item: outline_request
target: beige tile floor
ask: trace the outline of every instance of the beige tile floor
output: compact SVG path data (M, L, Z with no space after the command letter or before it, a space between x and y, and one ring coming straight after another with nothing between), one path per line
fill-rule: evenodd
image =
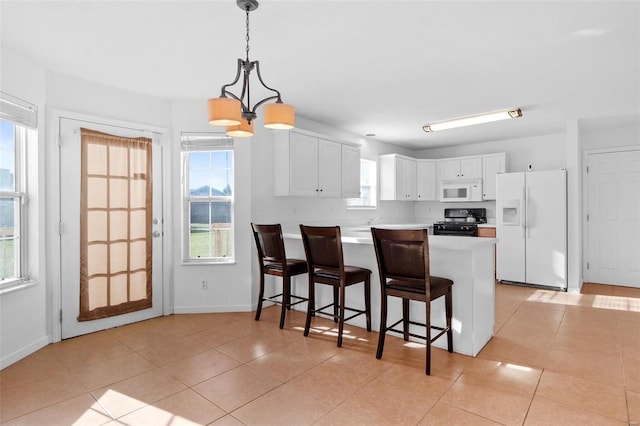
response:
M434 348L432 376L424 376L424 348L414 344L405 346L401 339L389 337L382 360L375 360L377 334L347 326L344 347L336 348L332 322L314 318L314 331L307 339L301 334L305 316L299 312L289 314L285 330L278 330L278 312L274 307L266 309L260 322L253 321L253 313L177 315L155 319L52 344L0 372L0 423L8 425L287 425L501 425L638 425L640 421L640 290L588 284L579 295L497 284L495 335L476 359Z

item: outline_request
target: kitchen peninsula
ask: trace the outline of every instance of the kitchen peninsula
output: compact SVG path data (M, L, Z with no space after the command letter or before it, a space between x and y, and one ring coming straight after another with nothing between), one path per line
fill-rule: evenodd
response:
M452 322L454 351L465 355L476 356L493 335L495 313L494 298L494 246L498 239L469 237L429 235L430 263L431 274L448 278L453 280L453 318ZM380 307L380 287L377 263L370 230L368 227L356 228L342 227L343 249L345 264L369 268L373 271L372 282L372 328L379 331ZM305 255L299 231L290 228L285 230L284 234L287 256L304 259ZM444 299L440 298L432 303L431 323L436 326L444 326ZM394 298L390 298L388 308L389 323L402 317L401 300ZM360 288L347 288L346 306L363 306ZM316 289L316 302L319 307L332 302L332 292L328 289ZM424 303L412 302L411 316L415 321L423 321L425 317ZM306 276L297 277L298 283L296 287L298 294L306 292ZM433 346L446 349L446 339L442 338L434 341ZM350 323L364 328L364 319L356 318Z

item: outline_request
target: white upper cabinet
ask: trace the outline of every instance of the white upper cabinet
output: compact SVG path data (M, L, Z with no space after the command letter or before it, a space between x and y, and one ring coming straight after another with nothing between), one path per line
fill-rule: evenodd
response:
M360 198L360 150L358 147L346 145L342 145L342 189L341 198Z
M342 171L342 144L324 139L318 139L318 180L317 187L318 195L324 197L341 197L341 187L342 181L341 177ZM298 178L294 174L293 179Z
M380 200L395 200L412 201L416 200L417 184L417 163L415 159L394 154L380 156Z
M437 160L427 159L415 159L396 154L380 155L380 200L386 200L423 201L438 200L438 186L442 181L475 179L483 181L483 200L496 200L496 173L506 172L506 153L497 153L479 156L450 158Z
M317 196L319 191L318 176L319 167L318 156L318 138L292 132L290 132L290 139L291 143L289 147L290 153L290 158L289 165L286 169L290 175L290 192L285 195L306 196Z
M439 161L439 176L440 180L482 179L482 157L467 157L461 158L448 159Z
M274 150L274 195L278 196L329 197L341 198L343 191L342 187L343 181L353 186L353 176L348 176L343 179L343 169L347 164L352 164L357 154L357 192L359 192L359 148L322 138L309 133L305 133L297 131L279 132L273 132ZM348 158L343 165L343 145L353 149L348 152Z
M483 200L496 200L496 174L506 172L506 156L505 152L500 154L490 155L482 157L483 185Z
M436 167L437 162L434 160L423 160L419 159L416 160L417 168L416 178L417 183L416 190L416 200L420 201L433 200L437 200Z

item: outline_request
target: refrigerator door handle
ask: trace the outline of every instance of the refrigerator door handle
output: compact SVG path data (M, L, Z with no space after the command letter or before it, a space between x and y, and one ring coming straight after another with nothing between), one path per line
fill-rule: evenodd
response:
M520 200L520 219L521 229L522 239L526 238L526 190L523 186L522 196Z
M528 214L530 206L529 205L530 201L529 200L529 188L527 185L525 188L525 220L526 238L530 238L531 237L530 233L529 220L529 214Z

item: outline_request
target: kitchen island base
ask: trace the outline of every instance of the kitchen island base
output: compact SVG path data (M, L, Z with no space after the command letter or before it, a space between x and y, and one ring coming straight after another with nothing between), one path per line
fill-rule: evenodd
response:
M453 314L452 323L454 352L472 356L476 356L493 335L495 315L494 246L497 240L492 238L483 238L429 235L431 275L439 276L453 280ZM372 269L371 294L373 329L379 332L380 310L380 286L377 263L374 248L370 237L359 235L356 239L343 232L343 249L345 264ZM305 258L300 235L292 232L284 234L287 253L294 257ZM431 303L431 323L442 328L445 324L445 309L444 302L442 298ZM390 298L388 305L388 322L391 323L402 317L402 304L400 299ZM411 302L411 319L423 323L425 319L424 302ZM346 293L346 304L353 306L364 305L359 287ZM319 305L332 303L333 293L324 289L316 289L316 300ZM432 343L432 346L447 349L446 337L442 337ZM365 324L363 319L354 319L351 324L364 328ZM421 334L419 327L410 331ZM297 280L307 280L303 274Z

